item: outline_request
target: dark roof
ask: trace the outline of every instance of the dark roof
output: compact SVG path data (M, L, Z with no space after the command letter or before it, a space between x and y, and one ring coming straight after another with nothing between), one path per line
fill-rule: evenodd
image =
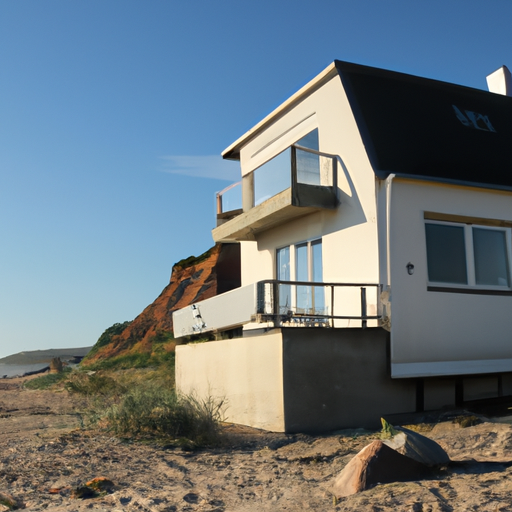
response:
M359 127L369 158L378 177L385 178L391 173L443 180L512 188L512 98L484 91L429 79L339 61L335 62Z

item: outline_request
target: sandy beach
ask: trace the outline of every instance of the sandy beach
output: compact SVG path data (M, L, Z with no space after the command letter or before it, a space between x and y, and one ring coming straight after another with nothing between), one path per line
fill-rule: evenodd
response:
M151 442L142 443L116 437L97 428L83 428L82 403L67 392L32 391L21 388L26 378L0 380L0 493L13 499L19 508L32 511L132 510L145 511L274 511L278 510L389 511L512 511L512 428L508 423L488 422L465 428L452 421L440 422L428 434L444 447L455 462L426 480L382 485L338 501L333 498L330 489L334 478L357 452L379 435L375 433L354 430L325 436L291 435L273 433L232 425L225 425L226 442L222 447L191 452ZM111 482L97 497L77 497L75 489L99 476ZM0 505L0 510L8 510L8 506Z

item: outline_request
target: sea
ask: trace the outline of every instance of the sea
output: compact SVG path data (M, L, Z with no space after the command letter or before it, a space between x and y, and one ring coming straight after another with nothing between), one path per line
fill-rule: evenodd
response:
M27 364L23 365L3 364L0 363L0 379L5 378L21 376L42 370L49 367L48 363Z

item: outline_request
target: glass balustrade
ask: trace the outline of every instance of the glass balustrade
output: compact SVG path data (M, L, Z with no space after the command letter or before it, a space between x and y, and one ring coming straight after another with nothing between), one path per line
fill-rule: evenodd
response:
M242 206L242 192L241 181L230 185L221 191L217 193L216 197L217 201L217 215L226 214L232 212L241 212Z
M270 198L291 187L291 148L287 148L286 150L264 164L254 171L254 206L258 205Z
M332 187L334 182L334 170L335 160L332 155L326 155L314 150L292 146L258 168L254 172L254 206L258 205L292 186L292 183L325 187Z

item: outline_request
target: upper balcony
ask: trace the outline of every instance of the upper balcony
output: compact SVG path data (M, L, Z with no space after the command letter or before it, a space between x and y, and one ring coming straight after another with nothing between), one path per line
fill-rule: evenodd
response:
M292 219L323 209L333 209L337 207L337 160L335 156L296 145L292 145L269 161L242 178L242 181L227 188L217 194L217 226L212 232L215 242L230 242L248 240L254 240L256 234L284 223ZM238 193L238 204L232 197Z

